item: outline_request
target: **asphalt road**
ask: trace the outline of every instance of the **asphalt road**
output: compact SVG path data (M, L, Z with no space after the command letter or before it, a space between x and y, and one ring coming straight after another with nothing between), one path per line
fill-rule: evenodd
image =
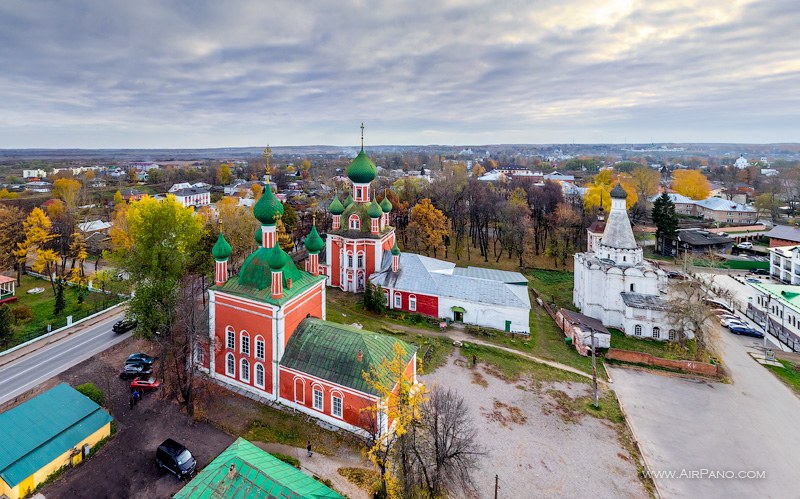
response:
M119 313L43 348L22 357L0 368L0 405L20 395L48 379L87 359L121 341L129 337L131 333L119 335L112 332L112 325L123 316L124 310Z
M653 477L663 497L676 498L798 497L796 478L800 463L800 429L797 424L800 407L800 399L766 369L753 360L747 352L761 352L761 340L736 336L723 329L721 337L726 365L731 375L731 384L715 383L621 368L608 368L615 389L651 472L673 473L673 476Z

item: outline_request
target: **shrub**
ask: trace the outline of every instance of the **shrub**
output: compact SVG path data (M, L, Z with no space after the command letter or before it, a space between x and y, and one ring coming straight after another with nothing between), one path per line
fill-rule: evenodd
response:
M299 460L291 456L275 452L277 453L271 453L272 456L288 464L289 464L298 469L300 469L300 464Z
M379 485L379 475L375 470L364 468L345 467L336 469L338 473L349 481L359 487L359 488L368 492L374 492Z
M22 304L12 308L12 314L14 315L16 323L20 324L29 321L33 319L33 310L30 306Z
M103 394L101 390L95 385L91 383L86 383L80 385L76 387L77 392L78 391L99 405L102 405L103 401Z

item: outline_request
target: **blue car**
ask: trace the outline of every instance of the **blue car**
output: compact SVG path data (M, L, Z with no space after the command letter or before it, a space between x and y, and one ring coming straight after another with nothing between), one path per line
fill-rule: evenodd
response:
M739 335L749 336L757 338L763 338L764 334L749 327L732 326L728 329L733 333Z

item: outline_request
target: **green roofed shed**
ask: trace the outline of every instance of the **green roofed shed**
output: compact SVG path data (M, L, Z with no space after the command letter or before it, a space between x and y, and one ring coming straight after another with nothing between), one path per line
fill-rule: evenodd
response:
M177 499L232 499L236 498L261 499L343 499L343 496L292 466L278 459L246 440L238 438L178 492L173 497ZM233 464L234 471L230 472Z
M293 369L350 388L374 395L378 395L366 382L363 377L363 372L369 372L373 366L377 369L384 358L392 359L394 355L394 343L399 343L403 350L406 364L411 360L417 348L409 343L384 335L314 318L306 318L299 325L287 343L284 354L280 362L281 366Z
M97 404L67 384L62 383L26 402L0 414L0 477L9 487L13 488L87 439L112 421L111 416Z

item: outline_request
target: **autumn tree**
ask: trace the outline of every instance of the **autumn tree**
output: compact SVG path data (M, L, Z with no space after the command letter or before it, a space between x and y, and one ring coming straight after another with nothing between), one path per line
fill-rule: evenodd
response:
M707 361L709 357L714 355L717 338L717 329L713 324L715 316L705 301L710 295L707 289L698 280L687 280L672 285L667 305L667 315L671 324L675 327L679 342L684 343L692 334L695 338L697 347L697 360Z
M648 167L637 164L631 171L630 183L636 192L640 202L646 210L650 198L658 192L660 181L660 176L659 172Z
M215 226L207 225L207 230L214 235L214 240L220 228L225 238L231 246L232 250L229 260L229 269L234 273L244 260L255 248L254 234L260 226L258 220L253 217L250 208L239 205L234 197L226 197L221 200L216 205L220 227L210 218L209 223Z
M124 203L124 199L120 191L118 189L115 194L113 199L114 205L115 207L120 205Z
M392 468L392 461L396 456L397 449L403 443L413 422L418 416L419 407L424 400L425 389L421 383L414 383L414 379L406 374L406 370L409 354L400 342L395 342L393 346L393 356L384 358L377 366L371 366L369 371L365 371L361 374L372 392L378 396L378 403L365 409L362 417L369 427L369 448L367 456L379 470L381 489L380 497L399 497L402 477L398 477L398 467Z
M6 188L2 188L1 190L0 188L0 200L5 199L15 199L19 197L19 194L15 192L9 192Z
M565 203L561 203L550 216L552 225L554 229L554 234L545 252L548 256L553 257L556 267L560 261L562 266L566 266L566 259L573 254L575 249L579 230L581 229L581 217L572 207Z
M17 207L0 205L0 269L5 270L16 266L17 260L14 254L18 248L18 244L25 240L25 232L23 226L23 222L25 218L23 211Z
M54 181L53 186L53 194L65 202L67 209L71 210L76 207L78 196L82 187L81 183L77 180L69 178L61 178Z
M429 198L423 198L411 211L410 222L407 229L410 239L415 247L419 244L425 248L426 252L432 250L435 258L438 249L442 247L444 239L448 232L448 221L446 216L432 204Z
M532 229L530 217L530 211L525 190L521 188L515 188L508 200L501 203L496 229L497 239L500 243L502 251L495 256L498 262L504 250L510 259L514 253L518 258L520 267L524 266L524 256L532 237Z
M43 250L44 244L52 238L51 233L52 223L45 213L38 207L33 209L23 223L23 228L25 237L22 241L17 243L17 248L14 254L17 259L18 267L18 285L21 281L21 273L25 271L26 264L30 255L35 255L39 261L39 252Z
M217 171L217 181L222 185L228 185L231 179L232 175L231 168L226 162L220 165Z
M629 175L621 174L607 169L598 173L587 186L587 190L584 197L584 205L587 211L594 211L597 207L602 206L606 211L610 210L611 203L610 192L619 182L627 193L626 204L626 208L629 209L638 201L638 195Z
M776 198L775 194L771 193L763 193L756 197L754 204L758 219L769 217L772 222L776 221L778 217L781 205L780 200Z
M263 193L263 188L261 184L257 183L253 183L250 187L251 192L253 197L256 201L260 198Z
M700 200L705 199L709 196L711 188L708 179L699 170L693 170L679 169L672 172L673 178L671 188L677 193L688 197L695 200Z

